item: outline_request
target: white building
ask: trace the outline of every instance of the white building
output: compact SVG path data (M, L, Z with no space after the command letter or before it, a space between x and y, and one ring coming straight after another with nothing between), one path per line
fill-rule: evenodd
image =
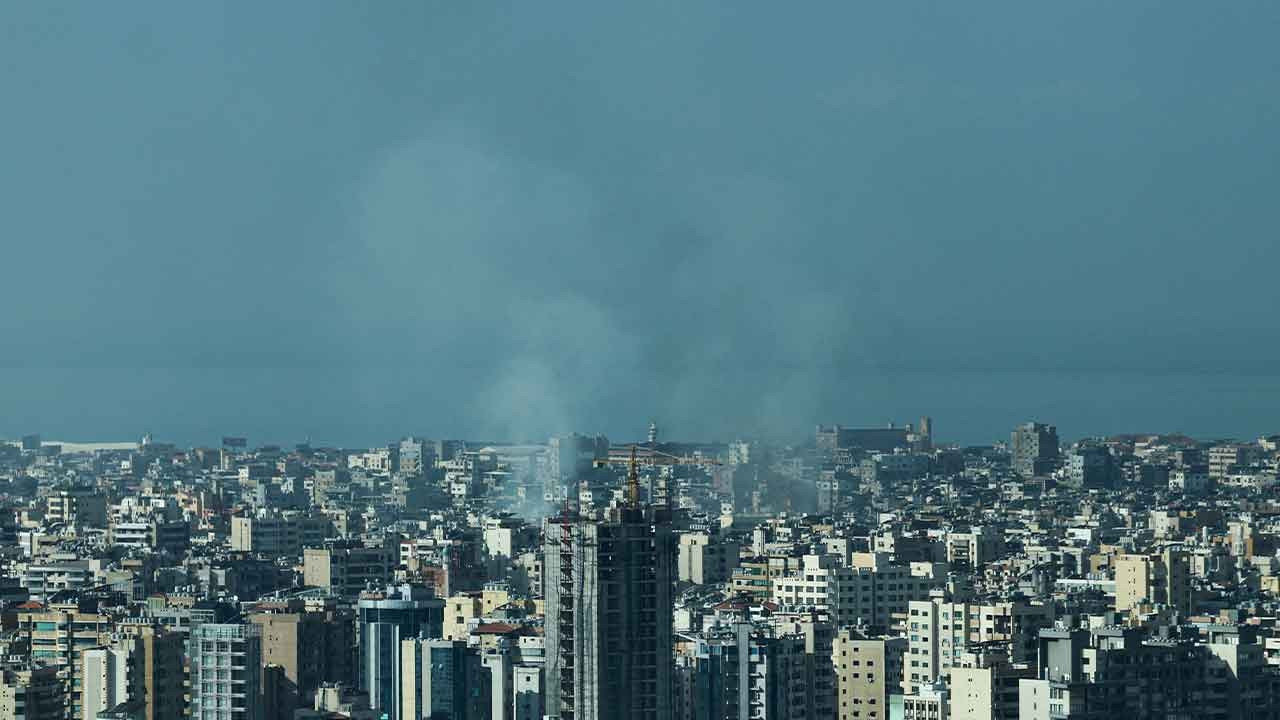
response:
M124 649L102 647L85 650L81 656L81 711L79 717L85 720L96 720L99 712L113 708L129 699L128 676L129 652Z
M827 555L805 555L801 567L796 571L771 580L771 593L774 601L785 607L802 608L826 608L837 626L862 624L880 628L889 628L906 615L910 601L924 599L938 582L928 571L932 566L928 564L903 565L890 563L888 557L882 554L854 553L848 566L839 565L837 558Z

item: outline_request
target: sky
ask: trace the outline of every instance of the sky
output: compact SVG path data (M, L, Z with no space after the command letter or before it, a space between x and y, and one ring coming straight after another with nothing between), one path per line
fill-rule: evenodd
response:
M981 443L1032 417L1079 435L1130 430L1252 435L1280 431L1280 284L1276 280L1280 175L1280 3L1263 2L681 3L240 2L216 3L15 3L0 9L0 438L31 432L68 440L117 440L146 432L189 445L239 433L261 442L383 443L404 433L529 441L572 430L635 438L656 418L670 437L803 439L819 421L869 426L934 414L942 437Z

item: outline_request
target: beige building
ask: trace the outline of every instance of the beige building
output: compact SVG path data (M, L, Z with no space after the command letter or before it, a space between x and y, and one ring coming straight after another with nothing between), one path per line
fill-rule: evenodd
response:
M478 592L461 593L451 596L446 600L443 629L443 638L447 640L468 640L470 621L492 616L495 610L511 602L510 593L502 589L488 589Z
M336 543L328 547L318 548L306 548L303 553L304 559L304 584L312 587L323 588L332 594L347 597L356 597L368 586L382 587L392 580L396 567L396 554L393 547L376 546L371 547L350 543Z
M446 601L444 614L443 639L453 641L465 641L468 636L468 624L471 620L483 617L483 601L479 593L466 593L450 596Z
M263 666L278 665L286 681L287 697L280 697L280 703L306 707L313 706L315 692L326 682L334 682L356 675L354 647L356 643L353 618L350 610L340 609L334 599L296 599L281 603L260 603L247 619L260 628Z
M1167 549L1147 555L1127 554L1117 556L1114 560L1116 592L1115 608L1119 612L1128 612L1146 605L1164 605L1174 609L1185 618L1190 612L1190 573L1188 557L1185 552Z
M1246 459L1246 454L1243 447L1236 445L1221 445L1210 448L1208 455L1208 470L1210 478L1221 479L1230 474L1235 467L1244 463Z
M903 657L908 643L904 638L868 638L850 628L844 628L835 635L832 652L836 684L836 711L839 720L884 720L889 717L890 694L898 694L900 690Z
M277 698L278 706L291 711L313 705L314 694L321 681L322 671L326 661L326 643L322 641L326 630L323 614L315 613L293 612L259 612L248 615L248 620L261 629L263 667L276 664L288 682L284 684L284 696Z
M129 680L129 700L141 702L141 720L160 720L182 716L186 710L185 691L186 675L184 671L185 633L171 631L162 627L141 625L120 625L119 629L129 650L132 667Z
M1019 683L1022 679L1035 677L1034 664L1012 665L1000 662L985 666L974 662L951 668L949 672L950 709L951 717L956 720L1017 720L1019 711Z
M33 660L55 668L71 689L68 706L71 718L79 718L82 714L81 694L83 665L82 658L84 651L110 644L113 625L110 618L104 615L77 612L73 606L55 606L48 609L41 607L31 607L18 611L18 634L29 642Z

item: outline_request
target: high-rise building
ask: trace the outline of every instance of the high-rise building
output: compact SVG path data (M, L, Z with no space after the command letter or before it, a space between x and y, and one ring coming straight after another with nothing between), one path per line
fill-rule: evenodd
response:
M125 624L118 627L130 650L129 701L139 703L139 720L159 720L183 716L186 710L185 689L186 675L183 669L186 635L157 626Z
M408 639L401 642L399 677L398 712L391 717L401 720L433 720L447 717L451 720L481 720L490 716L491 702L488 680L489 673L482 666L480 653L461 641L422 639Z
M81 658L82 668L80 673L81 711L75 716L84 720L95 720L100 712L113 708L129 699L129 649L125 647L100 647L83 651Z
M1090 630L1046 629L1041 632L1037 677L1019 679L1019 719L1024 720L1093 720L1097 718L1204 718L1214 720L1274 717L1277 698L1276 675L1265 667L1263 646L1236 628L1207 628L1207 642L1186 639L1144 638L1140 629L1105 627Z
M358 602L358 619L360 658L360 688L368 693L370 708L387 714L390 720L400 720L400 685L401 651L403 641L418 638L439 638L443 631L444 599L436 598L429 588L405 585L381 591L363 593Z
M964 664L969 654L980 648L988 650L999 649L1008 657L1020 662L1029 662L1036 657L1040 629L1053 623L1053 606L1019 601L985 603L947 602L938 597L927 600L911 602L907 622L908 648L902 681L904 694L909 694L934 681L945 678L951 668Z
M900 681L902 676L903 659L907 649L907 639L899 637L868 637L851 628L844 628L836 636L833 649L833 658L837 689L837 717L841 720L886 720L889 716L890 695L901 693Z
M546 520L544 527L544 588L546 603L547 681L547 714L566 720L668 720L672 714L672 596L675 579L676 548L667 508L641 505L634 460L627 484L626 503L610 509L605 519L593 520L568 514Z
M324 683L346 681L354 676L354 656L351 649L355 643L353 614L348 610L344 611L332 606L321 609L310 609L298 600L285 604L259 603L258 612L248 614L248 620L261 628L263 665L274 664L280 667L286 681L277 702L289 711L313 706L314 692Z
M195 626L191 631L189 644L191 696L191 717L201 720L262 720L264 707L261 686L262 669L260 627L252 623L222 624L210 623Z
M1011 435L1010 449L1014 471L1026 477L1045 475L1053 469L1059 457L1059 442L1056 427L1034 422L1029 422L1015 428Z
M738 622L709 629L706 633L682 638L676 659L674 717L683 720L826 720L837 717L837 696L836 679L839 669L832 656L833 631L829 623L802 618L794 621L762 622ZM887 718L887 708L876 705L880 714L861 717Z
M735 626L737 637L736 667L738 678L739 699L734 717L743 720L817 720L834 716L834 686L820 686L814 673L813 655L806 650L806 637L798 634L778 634L773 627L757 627L744 623ZM830 684L833 671L828 651L825 676Z
M335 535L332 521L322 514L309 515L263 508L250 515L232 517L229 541L232 550L277 555L299 555L303 548L322 545L325 540Z

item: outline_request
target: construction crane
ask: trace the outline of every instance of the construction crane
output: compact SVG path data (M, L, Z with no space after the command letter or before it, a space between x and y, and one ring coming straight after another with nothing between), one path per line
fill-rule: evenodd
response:
M672 466L676 465L721 466L722 462L713 458L704 458L696 456L681 456L658 450L654 447L631 444L629 448L629 456L627 460L628 469L626 485L626 499L629 506L636 508L639 504L639 481L638 468L641 462L638 452L643 449L646 454L645 466ZM603 458L593 461L593 466L597 468L605 467L618 463L621 459L613 458Z
M614 456L593 460L593 466L599 468L622 462L633 462L644 466L675 465L720 466L724 463L713 458L685 455L677 455L665 452L644 444L626 445L630 460Z

